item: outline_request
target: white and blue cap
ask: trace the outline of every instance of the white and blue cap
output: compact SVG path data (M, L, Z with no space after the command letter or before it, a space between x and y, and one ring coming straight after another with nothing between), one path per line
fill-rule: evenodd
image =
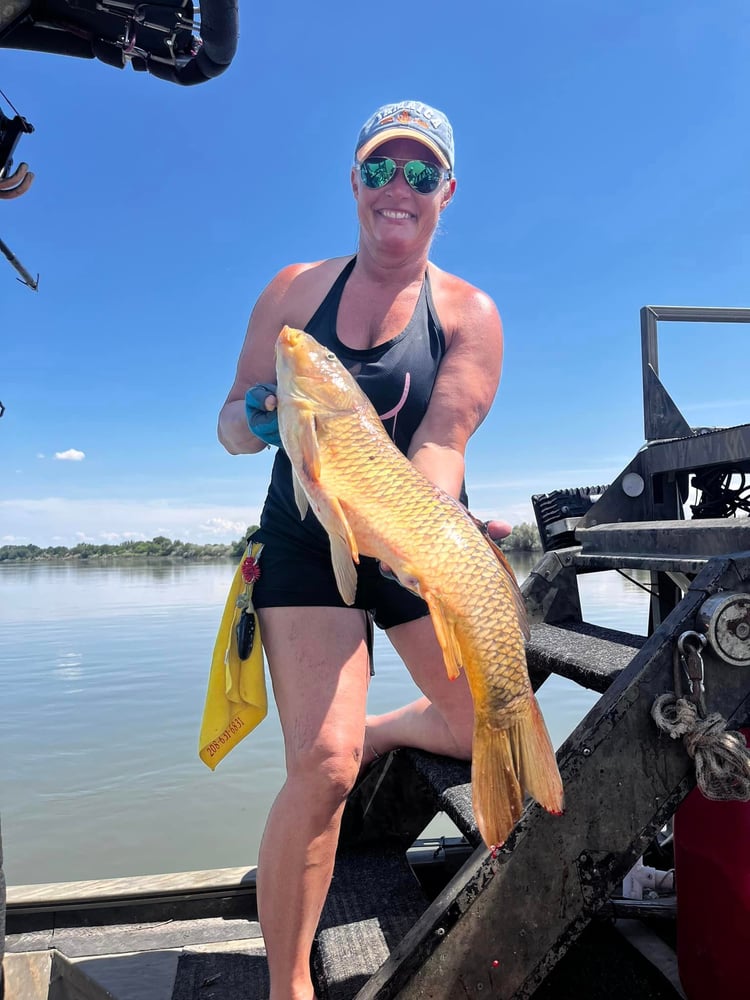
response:
M362 162L382 143L395 138L409 138L417 140L433 152L442 166L452 173L454 168L454 147L453 132L450 122L442 112L419 101L403 101L382 106L367 120L360 131L355 150L355 161Z

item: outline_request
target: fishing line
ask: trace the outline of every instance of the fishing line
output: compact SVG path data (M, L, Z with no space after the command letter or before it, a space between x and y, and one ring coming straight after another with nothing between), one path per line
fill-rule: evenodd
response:
M627 580L645 591L650 595L658 598L658 592L643 584L630 576L622 570L616 568L616 572L622 576Z

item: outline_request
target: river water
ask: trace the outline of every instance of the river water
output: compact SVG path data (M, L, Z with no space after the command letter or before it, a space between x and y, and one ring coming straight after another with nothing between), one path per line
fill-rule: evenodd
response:
M198 735L213 642L234 568L230 563L162 563L105 565L79 563L0 565L0 806L7 881L12 884L113 877L255 864L266 814L283 780L283 755L279 722L272 702L266 719L211 773L197 756ZM645 591L616 573L599 573L580 578L585 619L645 635L648 607ZM378 713L402 705L419 693L383 634L375 634L375 677L370 689L368 710ZM554 744L558 747L598 697L559 678L549 678L538 695ZM511 558L520 581L524 579L535 560L522 553ZM452 832L446 819L436 819L429 832Z

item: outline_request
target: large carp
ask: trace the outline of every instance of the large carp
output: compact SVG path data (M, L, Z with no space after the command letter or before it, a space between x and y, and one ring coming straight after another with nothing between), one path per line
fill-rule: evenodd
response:
M309 504L328 534L337 585L345 603L353 604L357 582L355 565L361 554L376 557L393 569L401 584L421 596L427 603L449 676L455 678L465 669L474 703L472 766L472 800L479 829L486 845L502 845L522 811L524 790L550 812L561 813L563 804L562 785L549 737L529 681L524 650L528 628L523 600L510 567L462 505L423 476L391 441L370 401L334 354L304 332L284 326L276 343L279 432L293 469L295 499L304 518Z

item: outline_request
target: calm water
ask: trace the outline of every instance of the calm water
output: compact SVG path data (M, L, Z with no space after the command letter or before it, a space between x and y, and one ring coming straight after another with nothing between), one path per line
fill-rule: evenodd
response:
M102 566L41 564L0 567L0 804L7 880L11 883L45 882L254 864L266 813L284 778L280 728L273 704L265 721L211 773L197 758L197 741L213 641L233 571L231 564L145 565ZM645 634L648 599L642 590L613 572L582 577L584 616L590 621ZM556 677L542 687L538 697L555 745L559 745L596 700L596 696ZM376 675L370 689L369 711L382 712L409 701L418 694L405 669L381 634L376 636ZM534 561L523 555L512 560L520 580L525 577ZM437 819L429 830L450 833L446 820Z

